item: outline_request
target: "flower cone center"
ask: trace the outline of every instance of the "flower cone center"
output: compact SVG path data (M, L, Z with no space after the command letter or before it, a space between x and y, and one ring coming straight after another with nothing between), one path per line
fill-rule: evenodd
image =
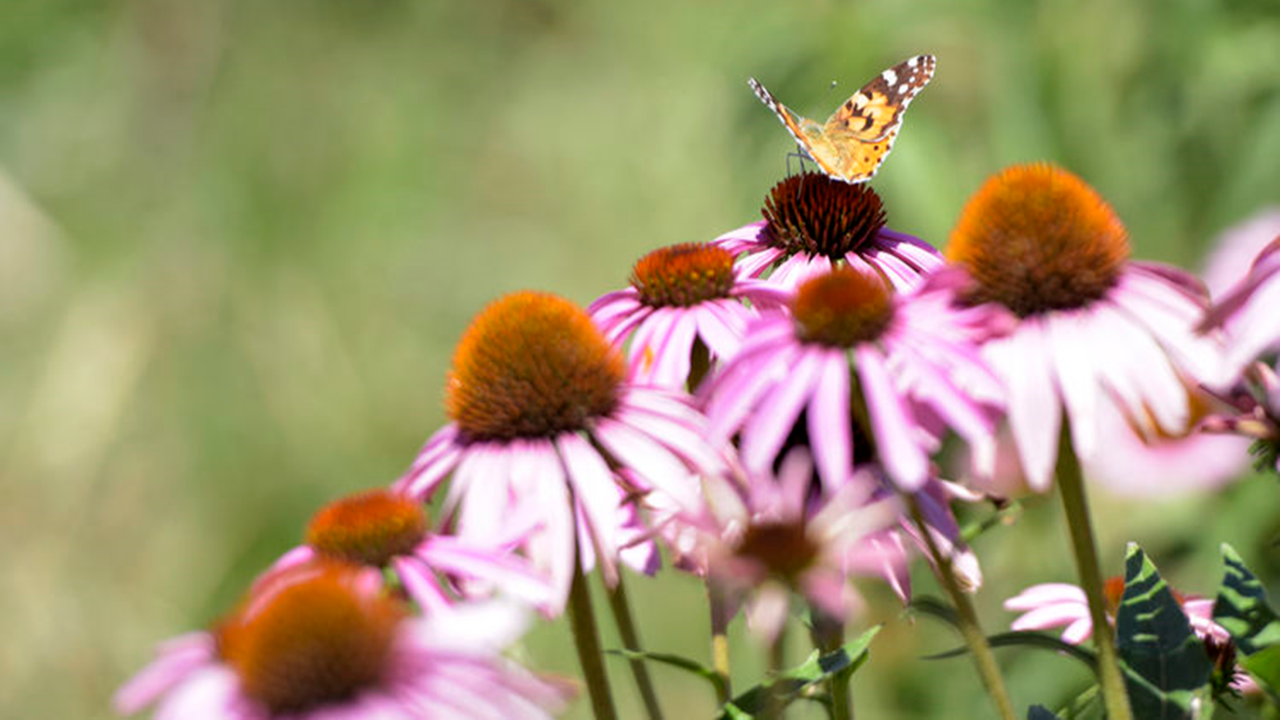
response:
M876 339L885 331L893 317L893 305L890 291L886 282L875 274L846 267L838 267L831 272L811 278L800 286L792 303L793 315L797 324L799 337L804 341L845 348Z
M804 173L786 178L773 186L761 212L767 222L764 236L770 244L790 255L801 253L838 260L867 246L887 221L879 195L865 183L854 185L835 180L819 173Z
M378 685L388 667L395 630L405 615L402 604L384 595L358 592L352 568L338 563L322 563L298 568L265 590L270 597L251 599L247 611L224 622L219 631L219 651L226 662L236 671L245 694L260 702L274 715L301 711L349 699L363 689Z
M789 580L794 579L813 564L818 554L818 546L808 537L804 523L763 522L750 524L737 549L737 555L758 562L768 570L770 574Z
M408 554L424 539L427 529L427 516L420 503L402 495L383 489L377 489L343 498L327 505L314 515L307 528L306 543L325 556L371 566L385 566L393 557Z
M657 307L669 306L688 307L709 300L728 297L733 285L733 255L721 247L696 243L684 243L661 248L646 255L634 264L630 282L646 305Z
M952 234L946 255L952 261L965 266L976 282L966 299L969 303L999 302L1021 317L1052 311L1083 307L1101 298L1115 284L1129 255L1128 233L1107 202L1085 182L1073 174L1049 164L1039 163L1011 167L988 180L966 205Z
M611 347L584 311L566 300L550 294L526 291L503 296L483 310L464 334L456 350L446 392L446 411L468 439L481 440L548 437L585 428L592 419L609 414L616 406L626 370L621 356Z

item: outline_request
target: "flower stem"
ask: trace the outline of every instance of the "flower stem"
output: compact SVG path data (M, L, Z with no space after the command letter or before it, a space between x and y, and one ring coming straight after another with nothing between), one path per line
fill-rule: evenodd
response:
M950 555L940 551L914 495L905 494L912 518L925 542L932 559L937 576L956 608L959 628L963 637L971 652L981 680L997 709L1000 717L1006 720L1017 720L1014 708L992 650L981 627L975 610L969 596L963 591L954 571Z
M630 651L639 653L643 651L634 622L622 575L619 571L616 587L607 592L611 609L624 646ZM653 684L644 661L639 659L633 659L629 661L633 676L645 707L649 720L662 720L663 716Z
M720 704L728 702L732 696L731 683L730 652L727 633L730 620L727 604L723 588L714 580L707 579L707 588L710 611L712 667L722 680L717 692L717 699Z
M1113 632L1106 616L1103 586L1079 460L1072 445L1068 421L1064 419L1062 426L1056 472L1064 509L1071 537L1080 583L1088 601L1093 628L1093 639L1098 652L1098 673L1108 720L1131 720L1132 714L1123 678L1118 664Z
M827 655L840 649L844 641L844 622L814 606L810 606L811 636L814 644L822 655ZM828 684L831 701L830 716L834 720L851 720L853 716L853 707L849 684L853 674L847 669L829 677Z
M599 636L585 576L582 569L580 556L576 556L569 597L569 613L572 633L596 720L616 720L616 714L602 657Z

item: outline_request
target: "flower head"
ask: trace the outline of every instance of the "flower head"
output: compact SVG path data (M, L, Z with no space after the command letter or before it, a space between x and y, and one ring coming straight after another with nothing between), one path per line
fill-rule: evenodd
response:
M733 356L741 344L748 322L757 315L757 308L781 303L783 293L771 284L744 277L733 265L733 255L718 245L689 243L664 247L641 258L633 268L630 287L603 295L588 310L612 343L621 345L630 339L628 354L629 372L633 382L683 390L699 360L709 362ZM707 357L695 357L700 345Z
M924 277L943 265L941 257L934 248L918 239L886 228L886 213L878 194L866 183L851 185L818 173L804 173L787 177L772 188L762 210L764 220L725 234L713 241L735 254L746 252L737 262L743 273L750 277L768 276L770 282L791 289L810 276L841 265L876 272L897 289L906 290L918 286Z
M209 632L191 633L161 645L158 658L117 692L114 706L127 715L159 702L158 718L198 717L231 720L264 720L285 716L295 719L442 716L475 718L501 716L546 717L566 699L565 689L516 667L498 653L523 630L519 612L505 606L468 606L442 616L412 617L406 605L384 591L376 572L336 561L316 561L272 575L271 582L259 585L234 613Z
M257 582L260 586L276 573L321 558L344 561L391 572L415 603L427 610L445 610L462 599L474 599L496 592L524 601L549 613L554 609L552 590L545 577L511 550L538 528L531 522L512 522L503 535L483 539L463 538L430 530L427 514L421 502L400 492L376 488L339 499L318 510L309 523L304 544L285 553Z
M707 478L709 504L698 512L676 512L661 526L680 567L706 577L729 591L734 608L745 603L751 628L767 639L776 636L786 618L792 594L797 594L833 618L847 618L862 602L849 581L852 574L883 574L899 587L906 577L906 555L888 531L899 515L895 497L876 497L874 483L867 478L849 483L826 499L812 495L813 463L806 450L797 447L783 459L776 477L772 472L746 480L729 474Z
M991 178L966 205L946 251L949 259L966 270L973 282L959 296L965 306L1000 305L1019 318L1014 332L984 341L981 355L1009 388L1008 424L1030 487L1041 492L1050 485L1064 409L1070 420L1072 446L1086 463L1096 451L1099 406L1113 403L1144 436L1184 433L1191 419L1188 383L1215 384L1220 375L1220 351L1216 338L1199 336L1194 330L1208 300L1199 282L1188 274L1166 266L1129 261L1127 235L1109 205L1080 178L1046 163L1012 167Z
M823 485L829 490L839 489L853 473L856 444L864 458L878 457L889 477L903 490L918 491L930 476L929 456L947 428L953 429L973 447L980 464L993 461L994 413L1003 391L979 358L971 331L999 324L984 310L953 309L948 278L940 277L913 294L896 295L877 273L851 268L841 268L809 279L796 291L790 311L767 310L752 324L742 349L701 389L714 439L728 439L739 432L743 463L754 474L769 470L794 431L806 432Z
M683 506L697 506L701 495L694 471L716 472L723 464L722 454L705 441L705 421L683 393L627 383L622 357L581 309L558 297L544 293L520 292L500 298L480 313L457 346L445 404L452 422L430 438L396 489L421 500L452 475L445 508L456 515L457 535L482 540L504 535L513 518L529 519L538 526L519 543L539 570L548 574L555 590L554 607L561 608L567 596L579 530L585 542L578 549L585 565L599 559L607 580L613 581L618 557L649 571L657 567L653 543L642 542L634 500L652 493L664 494Z

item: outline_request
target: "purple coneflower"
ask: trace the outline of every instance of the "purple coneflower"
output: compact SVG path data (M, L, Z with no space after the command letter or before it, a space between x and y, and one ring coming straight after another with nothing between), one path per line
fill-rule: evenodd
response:
M1107 203L1081 179L1052 165L1041 163L1010 167L987 181L965 207L947 249L948 258L966 269L974 282L958 296L967 307L994 302L1020 318L1013 333L986 341L981 355L1008 386L1008 422L1028 484L1041 493L1051 485L1064 410L1070 421L1072 446L1086 463L1098 447L1099 405L1113 403L1143 435L1183 433L1191 420L1188 383L1217 384L1222 371L1217 339L1200 336L1195 330L1207 304L1206 293L1195 277L1170 266L1130 261L1126 230Z
M422 500L452 474L446 508L457 506L457 533L463 537L500 537L513 518L536 519L538 526L521 544L536 567L550 575L557 607L563 607L572 579L576 532L585 540L579 547L585 564L598 557L608 582L616 577L615 559L627 553L629 524L637 518L627 499L652 492L665 494L680 506L695 507L701 500L699 483L691 471L718 472L724 458L706 442L705 420L682 392L628 384L623 359L582 309L552 294L520 291L497 300L479 314L458 344L446 392L446 410L452 422L432 436L396 488ZM650 569L657 557L647 552L653 545L632 547Z
M769 282L792 289L807 278L845 264L856 269L873 270L901 291L917 287L924 277L943 266L943 258L932 246L914 237L888 229L882 203L877 193L866 183L851 185L818 173L803 173L785 178L772 188L762 210L765 219L725 234L711 241L735 254L746 253L737 261L741 271L748 277L768 276Z
M375 570L333 561L317 561L277 573L248 597L240 609L211 631L186 634L160 645L156 659L118 691L113 702L119 713L131 714L158 703L157 719L266 720L277 718L338 720L375 717L544 718L563 705L568 696L564 685L541 679L502 657L501 650L523 632L523 615L512 607L494 604L460 606L443 615L411 616L405 603L386 593Z
M336 500L315 513L307 528L305 543L285 553L257 583L268 582L272 575L320 557L341 560L393 572L410 597L427 612L446 610L461 597L474 599L477 592L498 592L530 604L546 612L551 612L552 591L545 577L533 569L526 559L510 552L537 527L527 521L522 527L518 521L506 528L505 536L488 538L486 544L430 531L426 510L420 502L390 489L375 489Z
M1258 254L1245 278L1223 296L1207 314L1202 324L1205 329L1222 328L1228 339L1226 359L1227 368L1237 376L1251 362L1280 345L1280 314L1275 309L1280 306L1280 237L1276 237Z
M743 463L750 472L760 474L768 470L799 422L804 425L823 486L831 492L842 487L853 472L855 450L868 459L872 448L895 486L912 493L922 487L931 474L929 457L946 428L952 428L971 445L978 467L989 468L994 459L994 414L1003 390L979 358L974 335L996 325L991 310L954 308L949 277L940 276L917 292L897 296L879 274L844 266L805 281L791 302L791 312L767 309L750 327L742 349L701 389L714 439L727 439L739 432Z
M700 513L676 513L662 527L680 567L703 576L729 590L730 614L744 602L752 630L770 641L776 637L786 619L792 592L833 618L844 621L862 602L848 580L851 574L882 574L899 589L907 582L905 551L888 530L899 514L895 497L874 499L875 481L867 476L848 483L825 499L812 495L813 463L805 448L795 448L784 457L776 477L771 473L745 481L728 474L707 479L709 502Z
M756 309L785 302L786 292L764 281L745 278L733 265L733 254L717 245L688 243L661 248L646 255L634 264L629 287L600 296L588 309L610 342L621 345L629 339L628 358L631 382L654 385L684 390L692 368L697 376L706 370L695 365L734 356L741 344L748 322L758 314ZM696 348L707 354L704 358L695 358Z

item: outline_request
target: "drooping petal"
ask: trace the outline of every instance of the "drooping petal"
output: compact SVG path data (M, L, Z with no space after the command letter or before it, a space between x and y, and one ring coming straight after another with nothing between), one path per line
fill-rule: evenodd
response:
M922 486L928 475L928 458L919 443L918 430L902 400L894 390L884 359L874 347L863 343L854 349L856 367L872 428L884 467L897 486L906 492L913 492Z
M1032 489L1042 493L1050 488L1057 456L1057 448L1061 419L1061 407L1054 378L1048 356L1048 343L1037 320L1025 320L1015 335L989 342L983 346L983 354L989 364L1005 381L1009 394L1007 417L1023 470Z

